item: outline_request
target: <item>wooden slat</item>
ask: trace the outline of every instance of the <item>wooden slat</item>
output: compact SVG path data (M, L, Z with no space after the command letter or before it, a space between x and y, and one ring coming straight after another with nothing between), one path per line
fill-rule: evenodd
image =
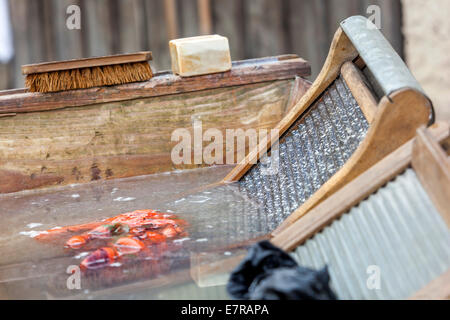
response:
M157 73L150 81L114 86L67 91L63 92L43 94L39 93L26 93L0 96L0 113L29 112L47 110L53 110L67 107L82 106L97 103L101 103L172 94L189 92L208 89L240 85L274 80L289 79L299 76L306 76L310 74L310 68L309 63L300 58L279 61L275 58L260 59L258 64L241 62L237 62L230 72L184 78L165 72Z
M40 8L41 12L40 19L43 20L38 22L39 26L41 29L40 31L41 33L39 37L43 47L43 53L45 58L40 61L52 61L57 60L56 44L55 37L52 27L54 22L52 20L56 13L54 12L55 8L53 4L52 0L41 0L41 6Z
M172 149L178 143L170 140L174 130L182 127L192 131L192 120L200 115L204 132L211 128L221 131L224 136L226 129L272 129L288 111L290 101L295 100L289 96L297 91L292 86L302 84L302 78L291 79L280 80L204 90L178 94L123 101L102 103L98 100L95 105L41 112L19 113L0 119L0 193L10 192L47 186L75 183L85 183L93 180L126 177L180 169L196 168L207 164L173 164L171 156ZM235 145L235 153L246 151ZM203 141L203 148L211 142ZM225 158L227 150L222 150Z
M151 64L152 68L157 71L160 70L169 70L171 66L171 63L168 43L170 38L168 33L169 23L165 18L164 11L165 10L164 3L165 0L145 0L144 4L144 8L146 27L146 36L147 38L146 49L151 50L153 54L154 58Z
M197 36L199 35L199 20L197 8L197 0L177 0L177 14L179 26L179 38Z
M450 299L450 270L447 270L444 274L440 276L433 280L424 287L412 295L409 299L412 300L446 300Z
M24 64L38 61L38 53L35 53L31 50L27 35L30 27L27 12L28 1L24 0L16 0L14 1L9 1L11 18L10 19L12 24L15 53L14 59L12 63L12 74L14 78L12 82L14 88L21 88L24 84L24 78L21 73L20 66Z
M326 59L329 46L331 42L333 33L337 28L329 32L328 27L326 0L309 0L303 1L293 0L289 0L289 16L285 17L288 21L290 41L292 45L292 52L308 58L311 63L312 69L312 80L317 77Z
M141 52L108 56L88 58L79 59L73 60L49 62L34 64L26 65L22 66L22 73L26 75L28 74L37 73L66 70L73 69L91 67L120 64L140 62L147 61L152 59L152 54L149 50L145 52Z
M9 117L14 116L17 114L15 113L3 113L5 114L0 114L0 118L3 117Z
M359 56L357 58L353 60L353 62L358 69L363 70L363 69L366 65L363 59Z
M228 280L228 276L246 256L246 254L241 254L228 258L217 260L217 255L212 255L217 261L211 261L211 259L206 253L191 253L191 262L190 273L191 277L199 287L210 286L225 285ZM221 276L218 282L217 280L217 276Z
M45 27L44 10L45 10L43 1L27 1L27 11L28 27L27 34L30 52L33 54L33 59L29 62L35 62L46 61L47 59L45 44L45 38L44 33ZM20 23L24 23L21 20Z
M450 207L449 203L450 195L450 160L445 152L441 147L438 140L427 132L426 128L420 128L417 132L417 136L414 143L413 152L412 165L418 177L428 194L430 198L442 216L448 227L450 228Z
M54 14L51 19L50 32L54 34L54 56L53 60L60 60L79 59L88 55L82 39L83 31L83 26L82 24L80 30L75 29L69 30L66 25L66 20L68 17L66 10L69 5L76 5L81 6L81 0L52 0L53 10ZM83 23L83 15L80 20Z
M198 12L199 19L200 23L199 24L199 34L204 35L208 35L212 33L212 22L211 11L210 0L197 0Z
M403 145L348 184L337 191L330 197L318 205L307 214L274 236L271 241L274 245L278 246L287 251L292 250L320 231L326 226L356 205L407 168L411 163L413 156L413 150L414 138ZM449 135L449 125L446 123L439 123L428 129L430 134L438 141L446 139Z
M246 14L245 19L245 37L247 41L245 42L246 56L249 57L254 57L279 54L286 52L285 49L283 21L283 13L281 3L277 1L269 0L254 0L252 1L244 1L244 9Z
M225 1L221 0L213 0L212 4L212 8L214 19L214 32L227 37L229 41L231 56L233 60L246 58L245 51L245 44L246 42L244 38L245 34L244 29L245 16L244 9L244 2L240 0L229 0ZM246 40L251 42L251 39Z
M343 64L341 70L341 74L348 86L353 96L358 103L364 115L369 123L372 123L376 113L377 109L377 102L374 95L365 83L364 76L361 71L357 68L353 62L347 62Z
M192 281L189 270L184 269L182 270L172 272L166 275L162 275L158 277L147 279L143 279L129 283L114 286L103 289L95 290L91 290L89 293L90 297L96 298L97 297L102 298L106 296L123 296L127 294L129 295L137 292L144 291L148 292L151 290L157 290L161 287L164 291L164 287L178 285ZM62 297L58 295L53 296L49 293L49 299L54 299L77 300L86 299L86 293L79 293L80 289L72 295L67 297Z
M112 13L114 8L111 4L111 0L96 0L94 1L83 1L82 14L83 28L83 32L86 37L85 41L87 42L88 56L104 56L113 54L115 46L114 38L117 34L114 30L114 24L117 24L117 21L113 21Z
M29 91L25 88L17 88L19 89L15 89L1 90L0 92L0 96L5 96L15 94L21 93L25 93Z
M143 7L143 0L121 0L117 2L118 8L117 8L119 31L118 37L119 41L119 49L121 53L133 52L145 50L146 46L146 38L145 34L146 30L145 17Z
M167 26L167 35L170 41L171 40L179 37L179 30L178 32L179 26L178 28L177 7L176 0L164 0L164 13Z

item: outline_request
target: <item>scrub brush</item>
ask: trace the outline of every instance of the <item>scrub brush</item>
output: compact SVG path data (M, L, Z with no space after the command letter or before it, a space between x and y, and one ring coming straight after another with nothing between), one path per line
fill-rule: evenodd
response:
M127 54L89 58L73 60L50 62L26 65L22 65L22 73L26 75L25 84L29 91L34 92L53 92L77 89L82 89L100 86L121 84L149 80L153 75L148 60L152 60L152 55L150 51Z

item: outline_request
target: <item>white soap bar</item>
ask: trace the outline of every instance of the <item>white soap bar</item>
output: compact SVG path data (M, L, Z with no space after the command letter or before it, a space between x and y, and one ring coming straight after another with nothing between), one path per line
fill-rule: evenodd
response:
M173 73L183 76L190 76L214 73L227 71L231 69L231 60L229 46L227 38L219 35L210 35L206 36L202 36L170 40L169 45L172 63L172 69Z

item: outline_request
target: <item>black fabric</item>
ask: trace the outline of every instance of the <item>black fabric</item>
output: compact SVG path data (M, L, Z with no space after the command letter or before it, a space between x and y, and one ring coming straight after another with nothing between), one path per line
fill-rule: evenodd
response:
M336 296L329 287L329 281L330 279L326 265L322 270L318 271L299 266L296 262L290 255L273 245L268 241L262 241L252 246L249 251L246 257L232 273L229 280L227 287L228 294L235 299L248 299L279 300L283 299L318 300L335 300Z

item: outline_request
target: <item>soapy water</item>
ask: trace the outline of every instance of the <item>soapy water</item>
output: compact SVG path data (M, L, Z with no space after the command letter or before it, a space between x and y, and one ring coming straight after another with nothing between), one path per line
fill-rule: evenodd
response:
M239 183L241 192L262 204L263 216L267 217L269 229L274 229L296 209L306 201L344 165L365 138L369 125L351 92L343 79L338 78L324 93L302 117L298 119L279 141L278 157L268 157L266 161L262 161L248 170ZM277 173L271 175L265 174L265 167L277 167ZM277 163L271 164L272 160Z
M239 183L223 185L204 189L203 187L221 180L230 170L231 166L224 166L180 171L61 187L46 190L0 195L0 205L3 222L0 226L0 297L32 298L75 297L156 298L178 298L177 293L183 290L188 298L203 297L218 297L213 288L226 283L226 277L206 272L208 263L224 261L223 266L234 257L239 258L245 247L270 233L290 214L303 203L329 179L351 156L365 136L368 124L344 81L338 79L314 105L305 117L299 120L280 141L279 172L275 175L264 175L260 163L247 172ZM39 243L34 239L41 231L100 220L139 209L151 209L171 213L188 222L187 235L172 241L177 250L168 250L164 255L151 259L136 258L125 263L117 262L84 278L81 291L71 292L65 287L67 278L66 269L68 265L77 265L89 252L72 252L63 249L63 243ZM208 293L198 294L198 286L209 287ZM161 282L173 287L160 291ZM159 287L157 295L150 293L151 289ZM206 261L206 267L196 267Z
M213 167L97 182L81 185L72 185L41 190L0 195L0 207L2 211L2 223L0 227L0 298L51 298L74 297L83 298L96 297L95 292L101 292L100 296L106 296L125 286L118 297L140 296L138 292L142 291L143 297L156 297L149 295L153 287L161 289L158 283L162 281L169 287L193 282L192 272L194 261L218 262L242 253L246 246L271 232L259 214L259 205L240 192L237 183L207 188L203 188L222 179L230 170L229 166ZM48 230L73 225L98 221L138 209L150 209L171 213L187 222L187 234L172 241L171 248L160 255L140 257L115 262L104 268L88 273L81 274L81 289L68 289L66 282L70 275L67 271L68 266L77 266L91 252L87 249L69 250L63 246L68 239L63 237L56 241L42 242L35 240L36 236ZM203 280L196 279L197 284ZM220 285L224 284L223 276Z

